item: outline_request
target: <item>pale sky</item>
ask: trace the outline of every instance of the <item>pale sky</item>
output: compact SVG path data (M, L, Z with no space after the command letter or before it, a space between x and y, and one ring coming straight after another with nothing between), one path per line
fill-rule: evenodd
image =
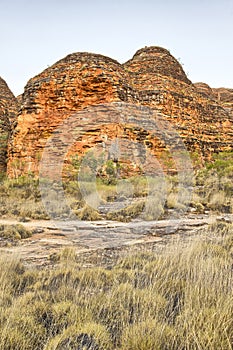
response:
M17 95L23 92L24 87L29 79L42 71L60 59L73 52L90 52L103 54L111 57L122 63L130 59L137 50L145 46L155 45L164 47L183 63L183 68L193 82L203 81L213 87L233 87L233 0L107 0L36 0L0 0L0 42L1 46L0 65L0 76L5 79L12 91Z

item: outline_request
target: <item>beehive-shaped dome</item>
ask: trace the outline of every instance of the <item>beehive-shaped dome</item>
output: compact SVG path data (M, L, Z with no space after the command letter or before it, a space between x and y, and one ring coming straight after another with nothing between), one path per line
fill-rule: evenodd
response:
M164 76L171 77L174 79L180 80L188 84L191 84L190 80L187 77L183 69L181 64L172 56L168 50L157 46L153 46L151 47L146 47L137 51L132 59L125 63L125 67L130 71L137 73L144 74L159 74Z

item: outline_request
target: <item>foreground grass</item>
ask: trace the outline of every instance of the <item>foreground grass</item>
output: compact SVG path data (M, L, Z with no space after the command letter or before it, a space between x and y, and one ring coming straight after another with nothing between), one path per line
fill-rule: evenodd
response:
M2 256L0 260L0 350L64 350L68 349L91 350L115 350L203 349L232 349L233 337L233 298L232 294L233 276L232 265L233 243L233 227L229 224L218 224L201 233L203 238L185 244L181 242L167 247L159 254L147 249L129 252L112 262L112 267L83 268L74 250L65 250L57 257L58 263L53 269L39 270L25 269L17 258Z

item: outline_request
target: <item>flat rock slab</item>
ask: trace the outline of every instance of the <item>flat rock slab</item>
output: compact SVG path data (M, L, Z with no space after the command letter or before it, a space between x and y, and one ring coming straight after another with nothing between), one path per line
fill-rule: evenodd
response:
M22 240L16 245L8 247L1 248L1 252L10 253L14 253L22 259L27 264L43 265L49 261L49 257L66 247L74 247L78 254L104 249L114 249L120 247L140 244L161 243L174 236L183 236L188 237L197 235L201 227L204 227L217 221L232 222L233 214L226 217L212 216L197 216L193 216L176 219L153 221L140 221L127 223L108 221L95 221L91 222L81 221L42 221L42 220L26 222L21 224L35 232L30 238ZM0 224L16 224L20 222L15 220L0 220Z

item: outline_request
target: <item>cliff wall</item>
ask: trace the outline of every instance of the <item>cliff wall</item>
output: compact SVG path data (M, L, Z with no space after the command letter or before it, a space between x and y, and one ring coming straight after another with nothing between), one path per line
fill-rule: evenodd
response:
M17 120L17 124L13 129L8 152L8 175L15 176L29 172L38 173L38 168L42 153L47 140L64 120L77 112L84 111L91 106L122 102L138 106L142 105L150 107L171 123L181 136L188 150L198 155L200 160L210 159L213 152L232 149L233 122L232 107L232 89L212 89L203 83L193 84L187 77L180 63L166 49L158 47L147 47L136 52L132 59L123 64L105 56L87 53L74 53L62 59L29 81L20 100L21 104ZM82 143L77 144L73 151L83 156L88 149L106 139L117 137L125 127L110 123L104 127L97 127L95 117L90 112L88 124L94 127L82 136ZM134 136L126 136L139 140L159 156L166 148L150 137L143 136L143 131L134 129ZM78 127L82 128L82 122Z

